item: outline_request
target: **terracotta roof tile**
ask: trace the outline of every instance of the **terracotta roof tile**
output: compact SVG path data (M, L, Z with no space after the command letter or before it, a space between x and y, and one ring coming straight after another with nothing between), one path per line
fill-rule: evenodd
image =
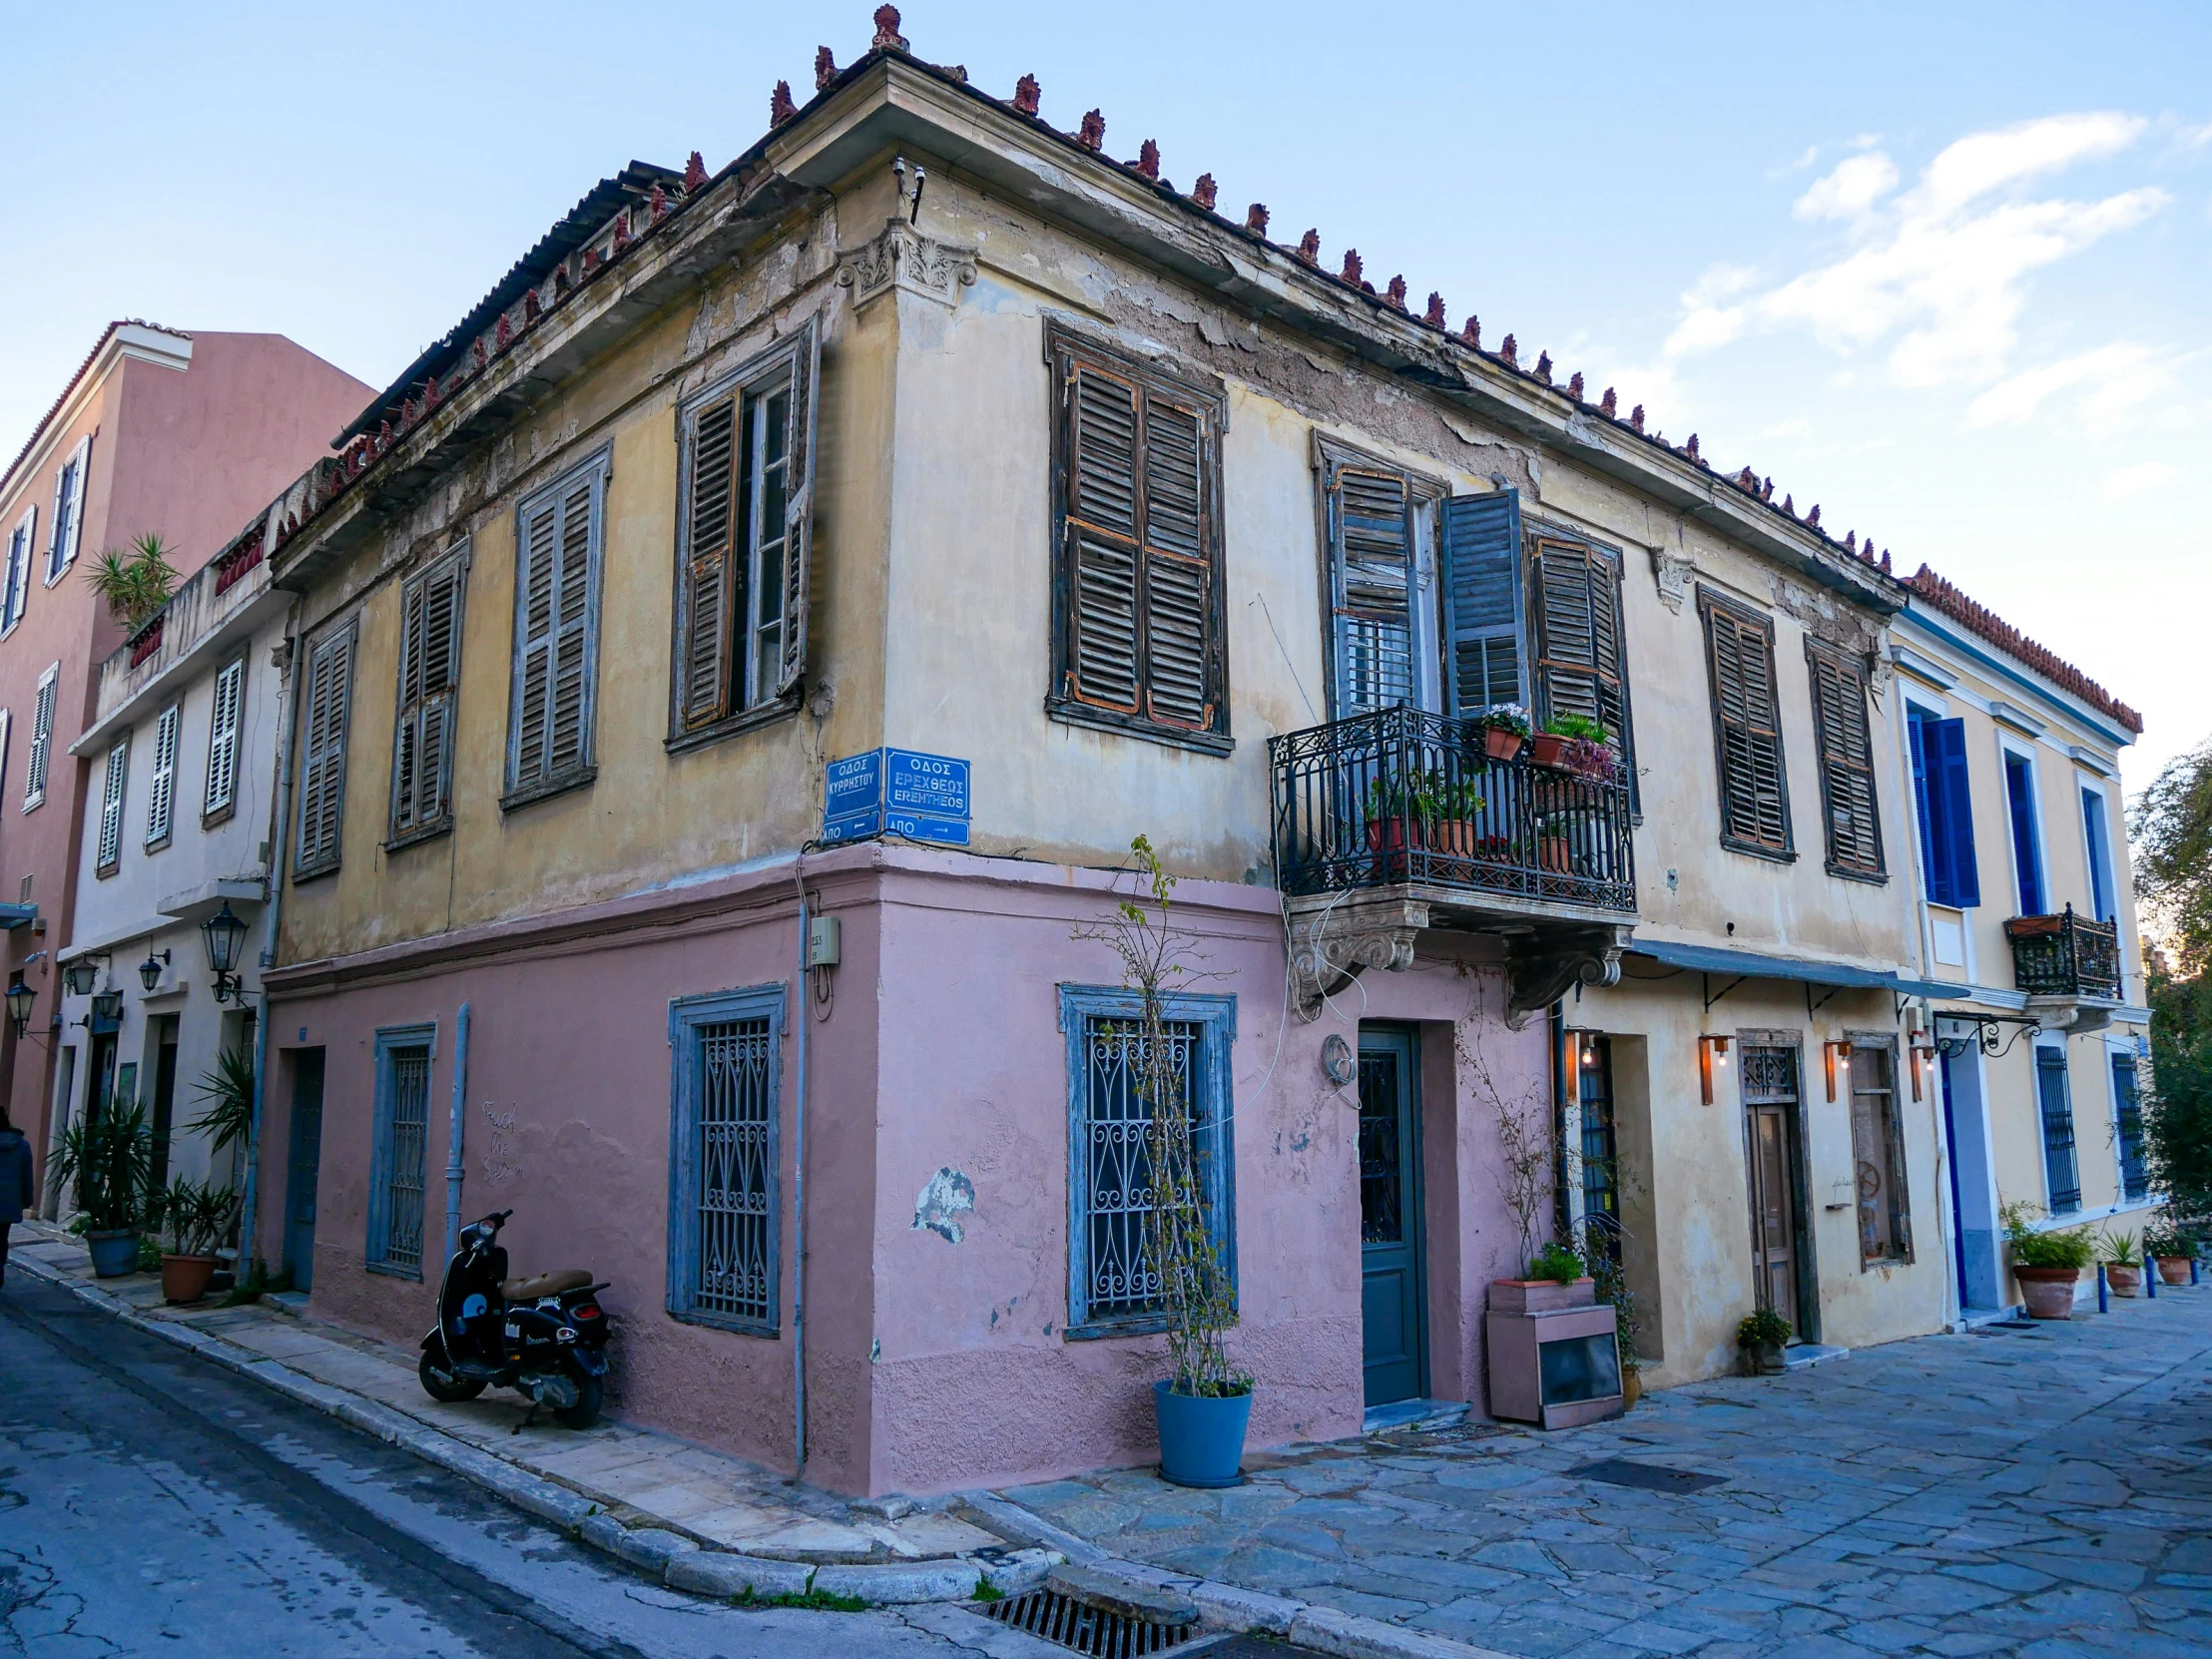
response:
M2136 735L2143 731L2142 717L2077 669L1967 596L1925 564L1905 584L1934 608Z

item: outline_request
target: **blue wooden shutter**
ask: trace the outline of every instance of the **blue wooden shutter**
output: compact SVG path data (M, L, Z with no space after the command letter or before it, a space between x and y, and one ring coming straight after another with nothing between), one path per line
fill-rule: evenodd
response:
M1447 499L1442 506L1443 576L1447 601L1447 710L1464 719L1500 703L1528 703L1523 679L1524 647L1523 587L1519 573L1520 525L1517 491L1508 489Z
M1335 670L1334 713L1338 718L1416 702L1411 615L1413 544L1406 477L1402 472L1330 460L1326 488L1329 522Z
M2066 1050L2055 1046L2039 1046L2035 1051L2039 1106L2044 1142L2048 1210L2054 1215L2079 1210L2081 1199Z
M1971 907L1980 903L1963 720L1955 718L1934 723L1933 734L1936 744L1936 782L1941 806L1938 833L1946 847L1951 897L1944 901L1959 907Z
M2031 764L2024 757L2008 754L2005 758L2007 801L2017 876L2017 899L2023 916L2044 914L2041 878L2038 826L2033 791L2034 776Z
M2113 889L2102 795L2083 788L2081 798L2093 908L2098 922L2114 920Z

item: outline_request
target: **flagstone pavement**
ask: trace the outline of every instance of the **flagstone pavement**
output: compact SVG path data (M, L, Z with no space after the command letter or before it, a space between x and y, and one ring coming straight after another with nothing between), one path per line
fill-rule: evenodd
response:
M1507 1653L1530 1655L2212 1655L2212 1283L2056 1324L1894 1343L1781 1379L1726 1379L1657 1393L1615 1422L1548 1434L1483 1423L1248 1456L1246 1483L1219 1493L1175 1489L1148 1472L1122 1471L1011 1490L1002 1495L1114 1556L1325 1605ZM1695 1492L1635 1489L1575 1473L1607 1457L1721 1477Z

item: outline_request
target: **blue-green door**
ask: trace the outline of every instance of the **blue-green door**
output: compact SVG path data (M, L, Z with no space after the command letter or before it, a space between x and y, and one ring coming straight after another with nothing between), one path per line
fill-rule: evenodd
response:
M298 1050L293 1061L291 1110L288 1143L284 1252L294 1290L311 1290L324 1071L324 1049Z
M1422 1290L1422 1235L1415 1036L1407 1030L1364 1030L1360 1038L1358 1143L1361 1184L1365 1398L1369 1406L1423 1396L1426 1386L1425 1305Z

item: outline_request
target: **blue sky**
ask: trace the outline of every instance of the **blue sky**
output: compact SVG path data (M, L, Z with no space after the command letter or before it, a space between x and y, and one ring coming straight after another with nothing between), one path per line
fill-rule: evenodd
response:
M1226 209L1264 200L1284 241L1315 225L1331 264L1356 245L1378 283L1394 272L1484 324L1637 403L1728 471L1749 462L1836 529L1871 533L1907 571L1926 561L2146 712L2150 728L2126 770L2138 789L2161 761L2212 736L2212 6L2061 5L1198 7L1131 0L1100 10L921 0L901 8L913 50L1004 96L1024 71L1042 81L1044 118L1070 130L1097 105L1117 157L1154 138L1176 183L1213 172ZM109 317L133 313L186 328L280 330L377 385L455 320L588 186L633 157L677 165L695 147L718 167L760 135L776 78L808 97L818 42L848 63L869 37L868 7L383 4L372 6L112 6L97 29L50 9L13 21L8 99L0 102L0 188L19 205L18 239L0 274L0 441L10 454Z

